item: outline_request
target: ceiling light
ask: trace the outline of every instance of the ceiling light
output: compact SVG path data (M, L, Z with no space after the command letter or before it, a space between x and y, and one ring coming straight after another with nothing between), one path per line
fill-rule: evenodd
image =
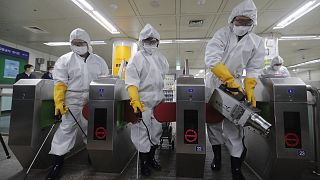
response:
M70 42L48 42L46 43L42 43L49 46L69 46L70 44ZM94 45L101 45L108 44L104 41L91 41L91 43L89 44Z
M160 40L160 44L169 44L173 43L173 40Z
M317 60L313 60L305 62L290 66L287 68L294 68L303 66L312 64L319 63L320 61L320 59L315 59Z
M197 76L199 76L199 74L194 75Z
M203 42L207 42L211 39L207 39L206 38L202 39L179 39L173 40L175 39L169 40L160 40L160 44L165 44L180 43L192 43Z
M320 1L319 3L317 0L313 0L308 2L307 3L298 9L283 20L274 27L273 29L280 29L285 27L294 22L298 19L312 10L320 5Z
M180 65L176 65L176 70L180 70Z
M178 43L191 42L200 42L203 40L199 39L179 39L174 41L176 42L174 43Z
M200 70L199 73L204 73L204 70Z
M281 40L315 40L320 39L320 34L319 36L313 35L307 35L305 36L282 36L278 39Z
M65 46L70 45L70 42L48 42L46 43L42 43L49 46Z
M85 0L72 0L72 2L78 6L78 7L84 11L95 20L112 34L119 34L120 32L105 18L96 10L94 9L92 5L91 5Z

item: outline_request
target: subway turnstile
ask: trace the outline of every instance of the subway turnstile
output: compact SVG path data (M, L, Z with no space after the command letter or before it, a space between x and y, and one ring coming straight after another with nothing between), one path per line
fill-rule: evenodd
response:
M177 79L177 84L176 121L177 125L176 138L177 143L176 150L176 175L179 177L190 177L201 178L203 177L206 152L205 118L205 91L204 80L201 78L195 78L192 76L182 76Z
M135 152L135 148L130 138L130 130L131 124L126 122L125 112L126 108L125 109L126 104L129 99L125 86L124 81L115 77L111 78L103 78L91 82L89 96L89 111L88 134L88 140L87 149L93 166L96 171L114 173L121 173L133 157Z

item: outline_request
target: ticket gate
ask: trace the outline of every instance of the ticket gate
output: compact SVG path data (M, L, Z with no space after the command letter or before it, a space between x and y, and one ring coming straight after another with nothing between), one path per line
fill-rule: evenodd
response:
M52 80L30 79L22 79L13 85L12 107L10 124L9 139L8 144L11 149L22 166L22 167L27 168L30 164L42 142L45 137L46 136L53 121L54 110L53 97L53 89L54 85ZM33 168L47 168L50 164L48 152L50 148L51 137L44 146L43 151L41 151L38 158L35 162Z
M269 137L263 137L251 131L246 130L245 143L248 149L246 160L246 163L263 179L299 179L300 175L310 166L310 162L314 159L314 140L313 123L308 115L307 92L307 88L305 83L300 78L261 78L255 91L257 102L257 107L263 110L262 116L272 124L274 128L272 128Z
M177 79L177 91L176 114L176 122L177 126L176 135L176 176L181 177L186 177L203 178L206 150L205 117L205 112L206 108L205 101L205 91L204 80L201 78L195 78L192 76L183 76L178 78Z
M131 124L126 122L127 118L126 116L127 105L129 98L125 86L124 81L114 77L108 77L92 81L90 85L89 96L89 110L88 133L88 138L87 149L93 166L96 171L112 173L121 173L133 157L136 151L134 146L130 138L130 130Z
M54 113L53 91L54 87L54 83L52 80L42 79L22 79L13 85L12 106L8 144L12 151L23 168L28 168L49 131L50 128L53 123ZM48 167L52 164L51 159L52 158L48 153L50 149L52 140L55 130L54 129L44 145L32 167L35 169L43 169ZM79 137L75 144L75 147L71 153L83 148L84 145ZM81 133L77 133L81 135Z

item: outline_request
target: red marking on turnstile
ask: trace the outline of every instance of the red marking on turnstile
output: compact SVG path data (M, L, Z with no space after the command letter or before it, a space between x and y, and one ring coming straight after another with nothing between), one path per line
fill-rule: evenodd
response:
M300 140L297 134L293 133L287 133L284 138L285 139L285 143L288 147L293 148L291 147L295 147L299 144Z
M185 135L185 140L190 143L192 143L196 141L198 137L197 132L192 129L188 129L185 133L184 137Z
M106 136L106 129L103 127L98 127L97 129L96 127L95 135L97 139L104 139Z

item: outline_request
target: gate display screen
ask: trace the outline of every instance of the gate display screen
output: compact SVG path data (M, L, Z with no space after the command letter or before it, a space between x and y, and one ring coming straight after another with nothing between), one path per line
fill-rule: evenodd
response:
M96 108L94 111L94 140L106 140L107 132L106 133L107 113L107 109L105 108Z
M298 112L284 112L284 135L285 147L288 148L301 148L301 143L302 145L301 138L301 134L300 117L300 113Z
M184 143L187 144L198 144L198 111L196 110L184 110Z

